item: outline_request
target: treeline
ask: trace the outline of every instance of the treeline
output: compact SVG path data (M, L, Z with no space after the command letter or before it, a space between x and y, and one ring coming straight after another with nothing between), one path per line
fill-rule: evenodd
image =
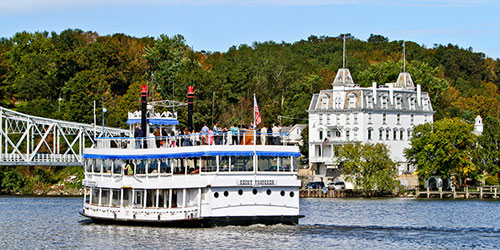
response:
M53 32L19 33L10 38L1 38L0 43L0 77L1 105L26 113L46 117L89 123L93 122L93 102L97 101L97 112L101 113L102 101L108 111L105 115L106 125L124 127L128 111L139 109L139 85L151 82L151 73L155 76L155 99L170 99L184 101L188 85L195 85L195 125L199 127L204 123L218 122L223 125L237 124L248 125L252 118L252 94L256 93L264 124L278 123L278 116L293 117L298 119L283 119L282 124L287 125L304 121L312 94L330 87L338 68L342 66L342 35L337 37L315 36L294 43L256 42L251 45L232 46L227 52L193 51L181 35L137 38L121 34L104 36L76 29L57 33ZM477 115L498 117L500 113L499 86L500 61L487 58L483 53L479 53L453 45L436 45L432 48L426 48L412 42L406 42L407 71L411 73L415 82L422 85L424 91L430 92L436 113L435 118L458 117L471 121ZM379 83L394 82L402 68L402 41L390 41L381 35L371 35L365 42L347 34L347 62L356 83L367 87L373 80ZM181 125L185 124L186 110L180 109Z

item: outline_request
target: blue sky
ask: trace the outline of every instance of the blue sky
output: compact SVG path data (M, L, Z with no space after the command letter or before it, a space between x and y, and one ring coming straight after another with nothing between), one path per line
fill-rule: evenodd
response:
M371 33L387 36L391 40L409 40L431 47L435 44L455 44L465 48L471 47L476 51L483 52L489 57L500 58L500 0L418 0L412 1L398 0L312 0L306 1L294 0L146 0L1 0L0 5L0 37L12 37L17 31L60 31L70 28L77 28L86 31L97 31L100 35L123 33L137 37L182 34L195 50L218 51L226 51L230 46L259 41L293 42L315 35L337 36L342 33L350 33L359 39L366 40Z

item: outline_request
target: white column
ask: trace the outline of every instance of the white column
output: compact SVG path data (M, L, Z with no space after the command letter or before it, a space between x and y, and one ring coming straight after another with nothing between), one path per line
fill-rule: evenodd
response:
M93 191L92 193L93 189L91 186L90 191L89 204L93 203L92 202L93 194L92 196Z
M147 189L144 189L144 193L143 204L143 208L146 208L147 194Z
M168 207L169 209L172 208L172 189L169 189L169 194Z
M185 188L181 189L183 190L183 195L182 208L185 208L186 204L186 189Z
M87 187L84 187L84 205L86 200L87 194Z
M157 189L156 192L156 197L155 208L158 208L159 206L159 189Z
M101 206L102 194L102 188L99 188L99 195L98 202L98 206Z
M124 189L120 189L120 207L123 208L123 203Z
M198 191L198 203L199 201L198 206L198 217L201 217L201 211L202 195L201 188L199 188Z
M113 189L110 188L109 192L110 194L109 203L109 207L112 207L112 203L113 193Z

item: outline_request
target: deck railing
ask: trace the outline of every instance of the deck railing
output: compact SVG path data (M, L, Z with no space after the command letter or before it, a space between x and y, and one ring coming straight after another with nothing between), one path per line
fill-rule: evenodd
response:
M105 137L97 138L97 142L94 147L98 149L114 148L131 149L141 149L164 148L187 147L213 145L281 145L286 146L295 144L290 144L290 133L262 133L251 130L245 130L238 133L225 132L207 133L200 133L185 135L159 136L153 137L141 137L137 138L123 137Z

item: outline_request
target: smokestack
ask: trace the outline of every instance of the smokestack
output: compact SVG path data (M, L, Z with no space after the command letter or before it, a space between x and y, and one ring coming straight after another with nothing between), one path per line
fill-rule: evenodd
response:
M147 137L147 94L147 85L142 85L141 92L141 128L144 134L142 135L145 137Z
M194 129L193 118L193 107L194 91L194 87L192 86L188 86L187 98L188 108L188 113L187 124L189 131L192 131Z

